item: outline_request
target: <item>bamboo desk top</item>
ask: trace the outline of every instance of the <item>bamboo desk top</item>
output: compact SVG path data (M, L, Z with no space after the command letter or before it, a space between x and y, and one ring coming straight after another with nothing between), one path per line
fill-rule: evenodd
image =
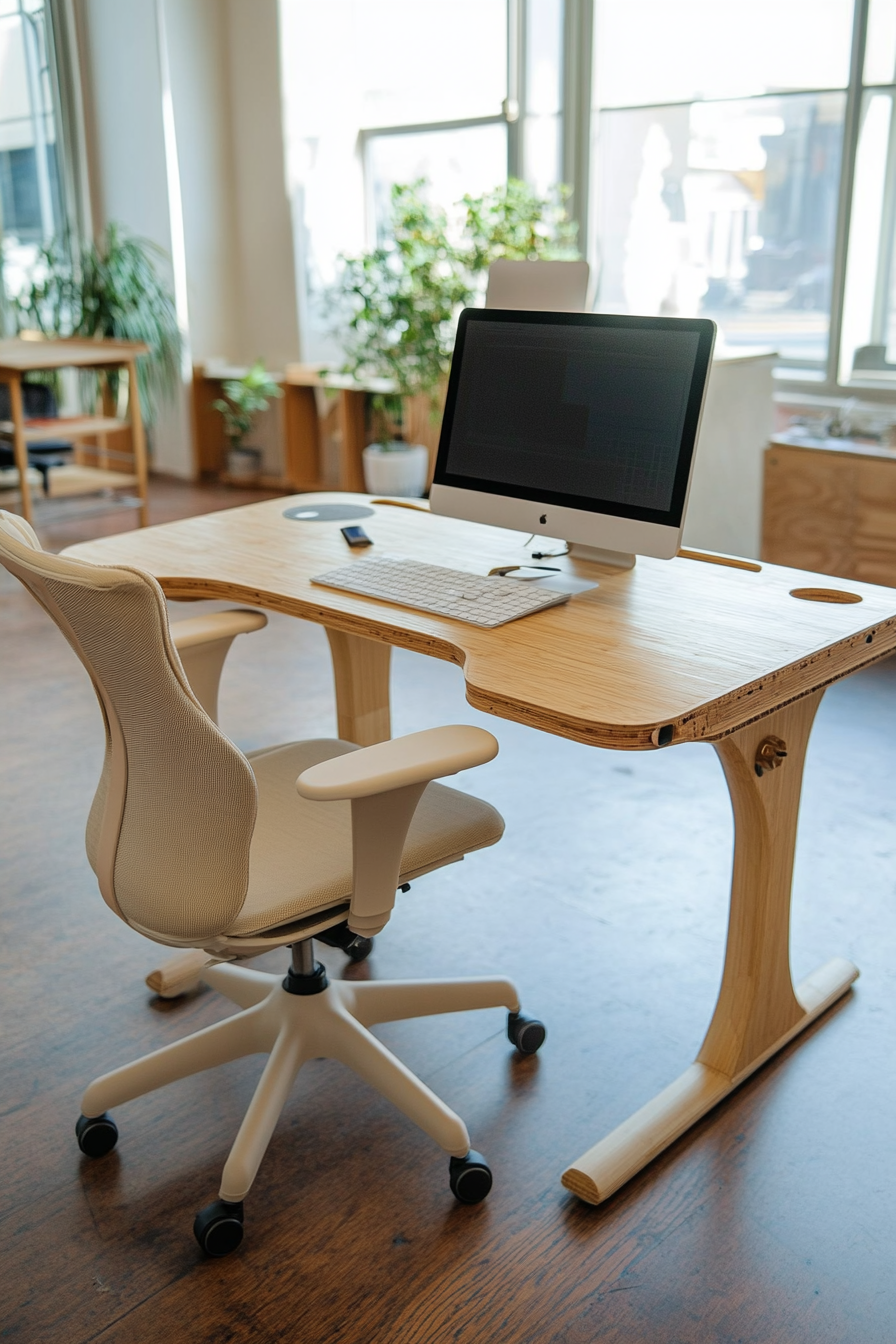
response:
M651 749L658 728L672 724L672 741L711 741L896 650L896 590L823 577L765 564L757 571L680 558L668 562L641 557L632 571L618 572L566 558L548 562L583 576L597 577L600 586L553 608L493 630L310 584L311 577L351 561L337 523L292 521L282 513L296 499L282 498L75 545L65 553L105 564L134 564L156 575L168 597L229 599L281 611L343 631L453 661L464 668L468 701L478 709L586 743L620 749ZM380 554L395 554L483 574L497 564L518 562L528 555L523 535L400 507L378 506L364 524ZM790 590L840 588L863 599L849 604L800 600ZM298 502L329 500L368 502L364 496L301 495Z

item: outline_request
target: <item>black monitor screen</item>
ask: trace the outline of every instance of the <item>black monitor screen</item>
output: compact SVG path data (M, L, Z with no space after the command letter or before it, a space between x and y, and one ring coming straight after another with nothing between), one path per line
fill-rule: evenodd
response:
M469 310L461 317L435 478L436 482L676 525L680 523L714 328L706 320L643 319L584 314L527 313Z

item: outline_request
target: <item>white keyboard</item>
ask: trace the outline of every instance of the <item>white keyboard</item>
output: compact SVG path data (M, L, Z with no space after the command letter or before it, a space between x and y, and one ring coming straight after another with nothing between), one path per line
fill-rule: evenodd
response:
M374 557L359 560L342 568L314 577L313 583L376 598L489 628L496 627L568 600L569 594L548 589L529 582L494 576L481 576L409 560Z

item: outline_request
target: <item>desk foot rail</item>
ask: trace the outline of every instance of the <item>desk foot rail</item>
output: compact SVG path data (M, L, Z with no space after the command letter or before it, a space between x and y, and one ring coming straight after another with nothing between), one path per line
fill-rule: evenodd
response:
M850 961L836 957L811 974L797 986L796 995L805 1012L801 1019L735 1077L696 1061L670 1085L577 1160L563 1173L562 1185L588 1204L599 1204L608 1198L727 1096L846 992L860 973Z

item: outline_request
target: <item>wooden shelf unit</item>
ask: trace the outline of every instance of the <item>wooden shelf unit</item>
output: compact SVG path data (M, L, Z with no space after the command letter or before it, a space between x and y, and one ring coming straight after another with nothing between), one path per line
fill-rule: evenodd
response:
M147 525L147 492L148 470L144 427L139 400L136 369L136 357L148 352L146 345L136 342L73 339L43 340L0 340L0 381L9 385L12 419L0 423L0 437L12 438L22 515L30 522L34 519L28 467L28 445L57 440L74 440L79 451L77 489L72 476L66 477L67 487L56 497L109 489L108 477L122 477L114 488L136 488L140 525ZM128 415L125 420L105 413L31 422L24 418L22 395L22 375L31 372L66 368L125 369L128 377ZM109 444L110 435L117 446Z
M324 474L322 431L315 388L322 388L335 395L337 406L338 475L333 485L344 491L365 491L362 450L374 440L368 413L368 400L373 394L393 392L393 386L384 380L358 381L339 375L323 376L317 366L292 364L287 366L284 387L286 399L286 475L292 488L300 490L318 490ZM434 416L429 396L424 394L404 398L404 432L406 441L426 445L430 455L429 481L434 468L441 425L441 411Z
M318 365L288 364L283 376L282 475L258 477L258 485L305 493L330 487L350 491L364 491L362 449L374 440L367 407L371 395L392 391L390 383L376 379L361 383L341 375L324 375ZM194 366L193 395L194 461L197 476L210 475L226 480L225 466L227 447L222 418L211 403L222 395L221 384L228 377L238 377L243 370L204 365ZM432 416L429 396L405 397L405 436L409 442L422 443L429 449L431 476L439 439L441 415ZM327 412L321 413L321 390L329 393ZM281 375L271 374L279 382Z

